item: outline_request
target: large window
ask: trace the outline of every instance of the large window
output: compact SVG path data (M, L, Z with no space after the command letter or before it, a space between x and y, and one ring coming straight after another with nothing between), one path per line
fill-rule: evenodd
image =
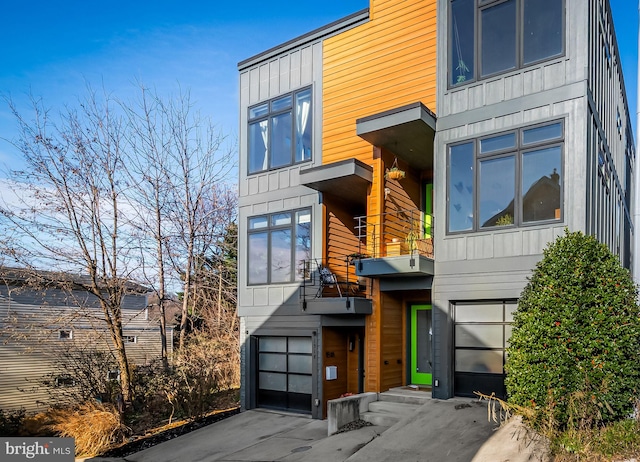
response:
M249 218L248 227L248 283L252 285L257 284L284 283L302 280L305 275L303 262L309 260L311 256L311 213L309 209L277 213Z
M548 59L562 55L564 51L564 0L450 0L449 47L449 85L456 85L515 69Z
M448 233L478 230L489 228L533 224L561 219L562 201L562 173L563 123L558 121L481 138L449 146L448 153Z
M312 112L311 107L312 93L310 87L302 90L284 95L272 100L249 108L248 145L248 173L250 174L287 166L297 163L310 160L312 153Z

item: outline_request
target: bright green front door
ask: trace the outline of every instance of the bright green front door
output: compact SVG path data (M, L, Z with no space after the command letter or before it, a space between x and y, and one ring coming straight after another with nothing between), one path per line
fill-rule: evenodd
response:
M411 382L415 385L424 385L431 386L432 382L432 330L431 305L411 305Z

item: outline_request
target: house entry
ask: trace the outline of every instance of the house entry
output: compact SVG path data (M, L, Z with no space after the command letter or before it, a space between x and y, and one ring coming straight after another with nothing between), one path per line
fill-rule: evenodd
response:
M411 305L410 309L411 319L411 339L410 352L411 360L410 364L411 368L411 384L418 385L431 386L432 382L432 366L433 362L432 347L432 316L431 305Z

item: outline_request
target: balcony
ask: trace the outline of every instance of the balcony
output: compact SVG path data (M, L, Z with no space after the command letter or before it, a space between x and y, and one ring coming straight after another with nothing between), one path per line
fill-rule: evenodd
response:
M372 301L365 296L370 287L369 281L364 278L359 278L356 274L353 258L345 255L331 258L307 260L303 262L305 277L301 289L301 301L303 311L308 314L323 315L339 315L372 314Z
M356 229L360 244L359 255L355 262L356 276L387 278L434 276L434 254L432 234L433 217L415 209L394 211L382 214L356 217Z

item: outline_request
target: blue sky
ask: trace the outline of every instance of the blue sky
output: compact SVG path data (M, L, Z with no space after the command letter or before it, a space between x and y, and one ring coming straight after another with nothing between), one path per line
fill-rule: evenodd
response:
M238 62L290 39L367 7L369 0L326 0L321 3L283 0L270 2L247 0L228 1L164 0L112 0L105 2L66 0L6 1L3 7L4 20L0 32L0 93L10 96L20 104L25 101L27 93L42 97L48 107L56 108L74 103L85 94L85 81L95 87L102 85L123 100L134 94L133 83L138 80L164 94L175 93L178 84L184 89L189 89L200 110L211 117L225 133L235 137L237 133ZM637 78L638 11L636 0L611 0L635 133ZM0 138L14 138L15 123L4 104L0 104ZM15 151L9 144L0 139L0 165L16 165Z

